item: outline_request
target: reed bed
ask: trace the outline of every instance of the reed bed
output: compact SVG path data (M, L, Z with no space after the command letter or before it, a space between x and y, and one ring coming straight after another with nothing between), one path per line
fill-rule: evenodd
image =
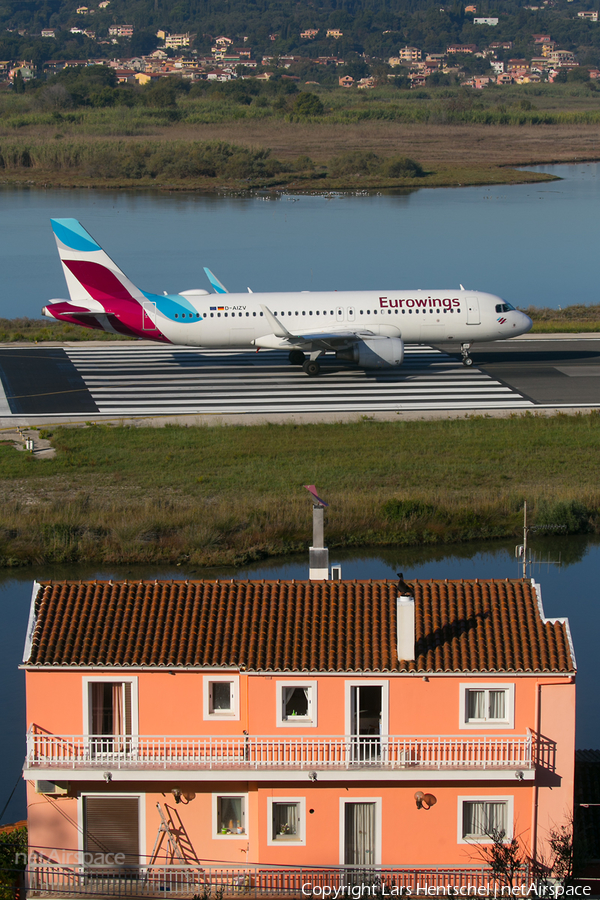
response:
M4 484L4 500L0 520L0 565L12 566L46 562L236 564L307 549L311 535L310 501L301 485L316 482L329 502L327 533L329 547L418 545L501 538L520 534L523 500L527 500L532 522L557 526L560 534L600 531L600 489L597 483L597 459L600 442L600 414L547 417L528 415L495 420L478 417L436 422L373 422L366 419L350 424L137 428L101 426L56 429L50 437L58 452L53 460L36 460L8 445L0 446L0 477Z

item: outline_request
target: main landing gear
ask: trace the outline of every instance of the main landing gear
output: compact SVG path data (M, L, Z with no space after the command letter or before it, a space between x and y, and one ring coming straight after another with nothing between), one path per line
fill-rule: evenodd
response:
M469 354L469 350L471 346L470 342L466 343L462 343L461 346L462 362L464 366L469 367L473 365L473 361Z
M291 350L288 357L291 365L299 366L303 366L306 358L304 353L300 350Z
M311 377L319 376L321 368L319 362L317 361L322 352L322 351L311 353L309 358L307 359L304 353L301 350L295 349L290 351L288 359L291 365L295 365L302 366L304 372Z

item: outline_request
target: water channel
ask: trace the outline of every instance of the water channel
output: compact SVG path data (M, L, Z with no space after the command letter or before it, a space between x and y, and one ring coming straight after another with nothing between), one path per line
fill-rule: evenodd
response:
M157 292L209 287L202 266L210 267L230 291L263 290L309 290L441 288L464 284L467 288L490 291L520 306L551 306L597 302L599 298L594 240L597 233L600 192L600 164L538 167L563 179L541 184L418 190L365 196L349 195L318 196L260 195L233 197L178 193L0 188L0 316L10 318L22 315L37 317L48 299L64 297L66 290L49 222L50 217L77 217L138 286Z

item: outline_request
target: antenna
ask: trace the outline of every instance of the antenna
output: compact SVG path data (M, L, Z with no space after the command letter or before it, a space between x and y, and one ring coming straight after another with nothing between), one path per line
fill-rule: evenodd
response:
M527 524L527 501L524 501L523 520L523 544L515 546L515 556L518 560L522 560L522 578L527 579L527 566L531 568L535 565L540 565L544 564L561 566L561 554L558 555L558 559L553 560L548 557L544 560L532 555L528 547L528 536L529 532L533 533L541 531L564 531L567 526L556 524L548 524L531 526Z

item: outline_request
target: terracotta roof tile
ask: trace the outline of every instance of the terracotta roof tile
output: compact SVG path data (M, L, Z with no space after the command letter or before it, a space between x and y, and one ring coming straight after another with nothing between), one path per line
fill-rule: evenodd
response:
M396 581L265 582L261 581L127 582L43 583L35 599L36 623L27 664L32 666L105 667L231 667L257 671L330 672L364 671L381 672L573 672L574 668L567 623L543 619L535 589L529 581L446 581L414 580L416 660L400 661L396 654Z

